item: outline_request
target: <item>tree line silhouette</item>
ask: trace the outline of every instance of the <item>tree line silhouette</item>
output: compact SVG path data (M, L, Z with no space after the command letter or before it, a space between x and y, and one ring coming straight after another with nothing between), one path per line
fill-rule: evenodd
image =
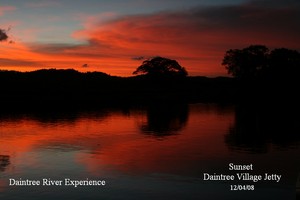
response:
M0 96L1 94L0 104L3 109L8 108L7 105L15 108L36 106L44 108L63 107L70 106L74 107L103 106L110 104L118 105L123 104L143 104L165 102L173 103L188 102L203 102L226 101L233 95L235 82L232 78L219 77L215 78L199 77L162 76L156 77L144 75L129 77L120 77L112 76L99 72L90 72L84 73L71 69L67 70L59 69L44 69L31 72L0 71Z
M230 75L231 74L237 81L237 97L246 101L254 101L277 102L281 100L286 103L296 103L299 99L298 95L296 91L299 90L300 81L299 77L300 67L300 54L298 51L285 48L278 48L270 51L265 45L252 45L242 49L231 49L226 52L223 59L222 64Z
M166 102L211 102L232 103L243 100L251 101L252 100L268 101L272 99L284 98L288 100L296 101L298 98L295 91L298 89L299 81L298 75L300 59L299 52L283 48L271 50L262 45L253 45L243 49L231 49L226 52L222 63L228 71L233 77L223 77L209 78L201 76L187 76L188 72L177 61L161 57L155 57L144 61L133 73L139 75L131 77L119 77L113 76L100 72L90 72L82 73L72 69L63 70L53 69L44 69L31 72L0 71L0 85L1 105L5 108L7 104L11 107L25 107L38 105L41 107L65 107L65 105L80 106L99 106L109 104L138 104Z
M228 73L239 79L248 80L262 80L283 79L298 79L298 75L300 71L300 54L298 51L285 48L280 48L270 51L266 46L262 45L252 45L243 49L231 49L227 51L224 57L222 64L227 69Z

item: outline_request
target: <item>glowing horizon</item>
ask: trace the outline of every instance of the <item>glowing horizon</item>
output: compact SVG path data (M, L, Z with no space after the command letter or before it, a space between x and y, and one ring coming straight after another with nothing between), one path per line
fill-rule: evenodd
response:
M201 1L189 0L184 2L180 1L145 1L141 2L136 0L106 2L93 0L85 1L84 5L82 1L43 1L36 3L30 0L25 2L4 0L0 7L0 19L1 29L12 28L7 32L13 42L0 42L0 69L23 71L31 71L50 68L65 69L71 68L80 71L100 71L111 75L124 76L131 76L133 71L141 64L142 60L157 56L165 57L177 60L188 71L190 76L227 76L227 72L221 64L225 52L229 49L243 48L255 44L261 44L273 48L287 48L300 50L300 29L298 25L300 20L300 3L295 0L288 1L278 0L272 3L268 0L254 1L240 0L222 1Z

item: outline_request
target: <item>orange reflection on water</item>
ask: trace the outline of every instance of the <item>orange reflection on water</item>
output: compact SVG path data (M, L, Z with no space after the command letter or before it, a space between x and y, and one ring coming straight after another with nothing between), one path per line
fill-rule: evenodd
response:
M185 169L189 169L191 173L199 171L200 159L203 160L218 156L222 157L229 152L224 145L223 135L227 132L229 127L233 121L233 116L231 112L220 115L208 110L204 111L201 108L190 113L189 120L186 128L178 134L171 135L164 137L158 137L151 135L142 136L140 135L124 135L116 140L113 140L105 145L99 147L97 151L102 153L90 154L81 153L77 154L77 160L88 168L91 173L96 174L102 174L107 170L114 170L137 174L138 173L152 173L156 172L167 173L180 173L184 171L186 173Z
M74 152L73 157L68 157L70 166L76 164L83 166L92 174L101 174L107 170L115 170L131 173L150 173L152 172L179 173L187 168L193 173L201 165L200 160L208 159L213 156L222 156L226 154L228 150L224 145L223 136L228 130L233 121L233 113L231 112L221 114L202 107L197 109L193 108L190 112L185 127L178 131L164 136L146 132L140 127L140 123L148 123L149 119L146 114L146 111L132 111L128 113L123 113L119 111L113 111L102 113L99 115L82 115L71 120L62 119L54 120L43 120L24 117L17 120L16 119L0 122L0 144L1 142L0 154L12 157L10 161L12 166L26 165L30 167L43 166L41 163L48 159L32 155L41 151L49 149L54 153L62 153L66 150ZM178 120L175 116L174 120Z

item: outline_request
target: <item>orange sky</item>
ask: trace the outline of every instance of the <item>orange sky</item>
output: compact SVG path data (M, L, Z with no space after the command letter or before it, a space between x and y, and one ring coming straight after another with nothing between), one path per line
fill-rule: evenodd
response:
M269 0L255 1L240 0L237 4L204 5L196 5L193 0L184 8L175 7L170 9L159 9L145 10L145 7L140 7L141 12L127 11L122 13L121 7L114 10L103 10L99 12L92 12L93 9L89 7L91 13L76 12L71 13L68 6L63 4L42 4L38 6L29 5L9 4L0 7L0 28L5 29L12 25L12 30L7 32L15 43L0 42L0 68L24 71L29 71L44 68L73 68L80 71L101 71L112 75L125 76L130 76L143 60L156 56L162 56L177 60L181 65L187 69L190 75L219 76L228 75L221 63L225 52L232 48L243 48L253 44L263 44L272 49L283 47L300 50L300 30L299 26L300 16L300 4L294 0L288 2L281 0L277 0L271 5ZM55 9L61 8L61 13L57 13ZM28 10L19 10L25 5ZM39 12L46 12L44 16Z

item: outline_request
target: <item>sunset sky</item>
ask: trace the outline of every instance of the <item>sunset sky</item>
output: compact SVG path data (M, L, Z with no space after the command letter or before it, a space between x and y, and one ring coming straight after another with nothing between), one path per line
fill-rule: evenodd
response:
M199 75L210 76L223 76L228 74L221 64L225 51L229 49L243 48L253 44L264 44L271 49L275 48L284 47L300 51L300 0L194 0L74 0L1 0L0 7L0 28L5 30L10 37L9 39L0 43L0 69L30 71L45 68L73 68L80 71L99 71L118 76L130 76L143 60L156 56L162 56L177 60L193 76Z

